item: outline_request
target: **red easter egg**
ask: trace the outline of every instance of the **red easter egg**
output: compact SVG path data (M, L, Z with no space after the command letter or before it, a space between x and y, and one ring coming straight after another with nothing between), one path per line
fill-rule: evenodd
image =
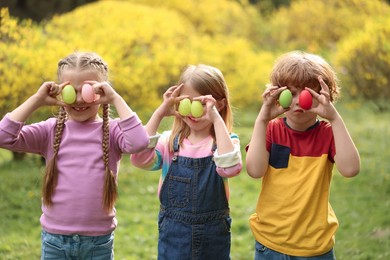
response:
M89 84L84 84L82 88L82 96L83 100L87 103L92 103L95 99L95 92L93 86Z
M312 97L311 93L307 90L302 90L299 96L299 105L302 109L307 110L311 108L312 104Z

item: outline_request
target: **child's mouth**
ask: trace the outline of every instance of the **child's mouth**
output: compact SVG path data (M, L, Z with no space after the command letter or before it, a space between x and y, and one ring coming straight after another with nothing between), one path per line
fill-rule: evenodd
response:
M78 112L82 112L88 109L88 107L72 107L72 109Z
M197 123L198 121L198 119L191 116L189 116L188 119L192 122Z

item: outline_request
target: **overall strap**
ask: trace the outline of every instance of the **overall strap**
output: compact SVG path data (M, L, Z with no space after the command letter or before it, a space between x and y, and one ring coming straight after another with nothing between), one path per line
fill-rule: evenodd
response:
M175 153L179 151L179 142L180 134L176 135L174 139L173 148Z
M174 139L173 147L174 153L172 160L174 162L178 161L177 160L178 155L179 151L179 144L180 134L179 134L175 136Z

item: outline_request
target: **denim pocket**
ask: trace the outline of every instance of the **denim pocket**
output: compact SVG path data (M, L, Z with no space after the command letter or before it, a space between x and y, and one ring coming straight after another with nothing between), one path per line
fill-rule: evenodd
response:
M43 231L42 234L42 240L41 259L66 259L66 248L63 248L63 244L62 241L55 236Z
M106 260L113 259L113 251L114 237L112 233L111 235L103 237L106 239L100 238L96 241L95 241L92 253L92 259L94 259L99 260L97 259ZM107 238L104 237L109 237Z
M43 242L42 245L42 259L66 259L66 255L65 250L57 246L47 242Z
M169 176L169 181L168 194L169 200L172 206L182 208L188 205L189 201L190 191L191 179L189 178L174 176L170 175L172 176Z
M287 168L288 166L289 159L290 155L290 151L291 151L290 147L285 146L273 143L271 147L269 162L270 165L275 168Z

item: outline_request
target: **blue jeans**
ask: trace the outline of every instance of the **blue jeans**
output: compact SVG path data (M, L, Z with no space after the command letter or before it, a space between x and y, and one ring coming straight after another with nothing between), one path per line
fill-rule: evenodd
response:
M256 241L255 244L255 260L335 260L336 258L334 254L333 249L326 253L322 255L309 257L305 257L293 256L287 255L280 253L268 248Z
M42 253L41 258L42 260L49 259L63 259L82 260L86 259L101 260L109 260L114 259L113 243L114 241L114 231L110 234L101 236L83 236L75 234L76 235L66 235L52 234L42 230L41 239L42 237Z

